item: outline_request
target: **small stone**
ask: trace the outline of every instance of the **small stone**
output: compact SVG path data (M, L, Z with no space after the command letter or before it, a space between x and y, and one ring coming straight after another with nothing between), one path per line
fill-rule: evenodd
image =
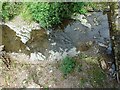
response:
M98 43L99 46L107 48L108 46L103 43Z
M93 39L97 39L97 37L95 36L93 36Z
M4 45L1 45L0 47L0 51L2 51L4 49Z
M25 48L30 51L30 48L28 47Z
M26 88L39 88L41 87L33 82Z
M105 70L107 67L106 63L104 62L106 61L101 61L102 70L103 68Z
M113 35L112 37L113 41L115 38Z
M51 85L48 86L51 87Z
M94 43L91 41L90 40L88 44L91 45Z
M57 44L55 43L51 43L52 46L55 46Z
M19 52L21 52L21 49L19 49Z
M52 71L54 70L50 70L50 73L54 72Z

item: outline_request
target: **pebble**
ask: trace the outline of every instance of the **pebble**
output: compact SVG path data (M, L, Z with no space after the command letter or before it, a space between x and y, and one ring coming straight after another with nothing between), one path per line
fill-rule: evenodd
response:
M54 71L52 70L48 71L51 73Z
M4 45L1 45L0 47L0 51L2 51L4 49Z
M53 46L57 45L56 44L56 42L50 44Z
M99 46L107 48L108 46L103 43L98 42L98 44Z

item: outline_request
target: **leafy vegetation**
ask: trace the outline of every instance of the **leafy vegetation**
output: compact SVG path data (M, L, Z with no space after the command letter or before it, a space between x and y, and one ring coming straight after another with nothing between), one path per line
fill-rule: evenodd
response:
M85 8L86 5L87 7L88 3L80 2L72 2L74 3L70 3L69 6L69 7L73 14L74 13L78 13L85 14L87 11Z
M30 12L30 11L27 6L29 4L27 3L23 3L22 10L20 13L20 14L24 20L29 21L29 22L32 21L33 18Z
M44 28L50 28L61 23L65 19L70 18L71 15L75 13L79 13L84 14L87 12L87 7L91 8L96 9L96 5L97 7L98 5L98 3L93 3L77 2L26 2L28 3L24 2L3 2L2 5L2 19L5 21L12 19L15 15L21 14L24 19L31 21L33 20L37 22ZM103 7L98 7L101 8L105 8L107 5L107 3L102 4L102 2L100 6L102 5Z
M91 69L88 73L91 75L90 80L90 81L94 87L95 86L99 87L103 86L104 81L106 78L106 74L103 72L102 71L100 68L96 67L97 68Z
M86 13L86 10L83 8L86 4L82 2L75 2L77 3L73 2L70 3L66 2L67 3L63 2L36 2L38 3L33 2L25 3L27 2L22 3L18 2L4 2L2 5L2 17L4 21L9 20L15 16L16 15L20 14L22 15L24 19L30 20L34 20L38 22L43 28L50 28L61 23L65 18L70 18L70 17L72 14L77 12L78 13L82 13L82 14Z
M2 19L5 21L12 19L14 16L20 13L20 9L22 5L22 3L20 2L15 3L17 2L5 2L3 3L2 4Z
M81 79L80 77L80 87L83 87L84 85L88 80L87 79L82 77Z
M29 10L32 15L33 19L38 22L39 22L42 27L46 28L53 27L51 26L56 25L62 22L62 20L66 19L64 18L68 18L70 17L72 13L77 12L81 13L85 13L86 12L82 9L81 9L84 5L85 4L81 2L79 3L66 3L60 2L62 3L58 2L60 3L56 2L52 3L44 3L38 2L40 3L30 3L27 5Z
M64 75L68 75L70 72L74 70L75 66L75 62L72 58L68 57L64 58L60 66L60 69Z
M60 3L31 3L33 4L29 4L28 7L31 12L32 16L35 21L39 22L41 26L45 28L52 27L52 25L53 25L57 24L61 22L61 20L66 13L67 16L67 12L64 12L65 6L64 4ZM64 8L61 8L62 7Z

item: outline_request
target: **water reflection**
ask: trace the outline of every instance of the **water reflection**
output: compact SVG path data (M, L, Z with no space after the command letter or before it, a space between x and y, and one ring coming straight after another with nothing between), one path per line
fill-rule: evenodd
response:
M10 52L24 52L24 54L27 50L26 51L26 46L21 42L20 37L16 36L16 33L7 26L6 25L2 25L2 44L5 45L5 51Z
M40 52L44 54L45 54L46 51L49 47L48 35L47 35L45 30L43 29L39 30L32 30L31 34L31 38L28 40L26 44L29 48L31 53L36 52Z
M52 50L56 52L63 52L71 49L74 47L76 47L78 51L82 51L87 53L90 55L96 55L96 52L97 54L99 49L100 51L99 45L102 49L100 50L105 53L107 48L111 49L109 32L109 28L107 20L107 16L102 14L102 12L96 12L98 13L93 12L92 15L91 15L87 17L88 23L92 24L91 25L91 28L89 28L82 24L80 21L76 20L64 20L60 27L57 27L53 29L51 34L47 35L46 31L44 29L36 30L32 30L30 34L30 38L27 42L26 44L23 44L20 39L20 37L16 36L16 33L7 26L5 25L2 26L2 33L3 31L2 37L3 43L5 46L5 50L8 52L21 52L29 54L32 53L37 52L35 53L40 52L46 56L48 56L49 52L47 51ZM107 50L109 51L111 50Z
M10 52L15 52L19 53L17 52L29 54L35 52L45 52L45 51L48 47L48 38L46 32L43 30L33 30L31 33L31 37L27 42L26 44L22 43L22 40L21 42L20 37L16 36L16 33L11 29L7 26L6 25L2 25L2 44L6 45L5 46L5 51Z

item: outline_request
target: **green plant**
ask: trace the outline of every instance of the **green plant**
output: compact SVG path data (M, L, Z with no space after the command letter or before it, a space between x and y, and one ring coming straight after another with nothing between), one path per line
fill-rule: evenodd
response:
M82 10L82 9L85 4L82 2L76 3L72 3L68 2L70 3L60 2L53 2L55 3L51 2L39 2L37 3L28 3L26 4L29 11L32 16L32 17L35 21L39 22L42 27L44 28L48 28L53 27L53 26L61 23L63 19L64 20L66 18L70 18L71 14L75 12L84 13L85 11L86 10Z
M83 86L87 81L87 79L83 77L81 78L80 79L80 87L84 87Z
M86 9L84 9L84 7L86 4L87 3L79 2L74 3L76 2L26 2L28 3L24 2L5 2L3 3L2 4L2 19L6 21L6 20L10 20L11 19L16 15L21 14L23 18L30 21L33 20L37 21L43 28L50 28L61 23L64 19L69 18L70 18L71 15L76 12L78 13L82 13L82 14L86 13Z
M67 16L69 15L69 13L67 9L67 6L65 4L56 2L54 3L44 3L38 2L40 3L30 3L27 5L29 10L30 11L32 16L35 21L39 22L42 27L47 28L54 26L52 25L56 25L60 23L61 23L62 19Z
M60 69L64 75L66 75L70 73L75 67L75 61L72 59L74 58L66 57L62 60L61 66L60 64Z
M83 7L88 5L88 3L82 2L73 2L71 3L70 3L69 7L72 11L74 13L78 12L76 13L79 13L84 14L88 11Z
M22 5L22 3L20 2L3 2L2 5L2 19L5 21L12 19L14 16L20 13L20 9Z
M77 71L80 72L82 71L81 67L82 69L82 64L78 64L77 67Z
M22 10L20 14L24 20L28 21L32 21L33 18L30 12L30 11L27 6L29 4L25 2L24 4L23 2Z
M90 79L91 77L90 81L93 85L94 86L101 86L99 87L103 86L104 81L106 78L106 74L103 72L102 71L100 68L93 68L95 69L91 69L89 72L90 76L91 75Z

